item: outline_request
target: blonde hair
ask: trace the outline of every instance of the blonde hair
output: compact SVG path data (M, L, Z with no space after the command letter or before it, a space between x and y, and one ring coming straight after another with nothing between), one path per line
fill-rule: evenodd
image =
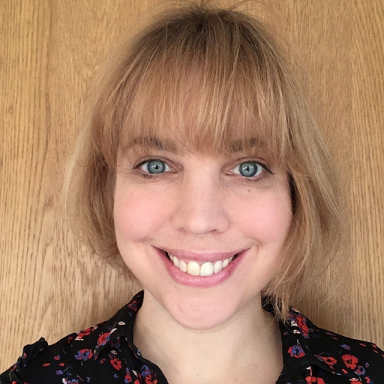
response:
M340 219L333 166L326 147L300 89L279 48L261 23L254 18L237 10L216 8L208 5L188 4L162 13L137 35L124 43L110 61L98 86L93 91L97 96L92 105L78 143L67 186L71 199L75 198L76 223L80 232L94 251L119 265L123 265L115 240L113 216L113 198L118 148L138 139L143 143L171 136L185 150L214 154L225 153L233 149L233 142L242 138L255 138L264 144L275 161L284 166L290 179L293 219L285 247L283 261L276 275L264 290L274 305L276 315L284 319L288 312L288 301L296 297L309 284L313 271L324 265L324 260L334 254L340 234Z

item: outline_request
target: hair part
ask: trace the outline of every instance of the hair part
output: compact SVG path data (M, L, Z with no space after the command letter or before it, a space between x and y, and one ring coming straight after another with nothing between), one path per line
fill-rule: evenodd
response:
M273 161L285 167L290 181L293 212L293 220L284 251L283 261L276 275L264 290L274 304L276 315L285 320L288 313L288 302L299 295L310 282L313 271L335 254L340 237L341 222L333 166L327 149L307 105L301 90L281 51L263 25L253 17L233 9L216 8L209 5L190 4L163 12L136 36L128 40L120 47L106 67L100 80L92 91L97 97L92 101L69 172L67 187L68 195L75 204L77 230L95 252L116 264L123 265L115 239L113 216L113 195L118 150L140 139L141 144L153 145L153 139L161 143L170 137L184 150L213 155L230 153L237 144L242 146L246 140L258 140Z

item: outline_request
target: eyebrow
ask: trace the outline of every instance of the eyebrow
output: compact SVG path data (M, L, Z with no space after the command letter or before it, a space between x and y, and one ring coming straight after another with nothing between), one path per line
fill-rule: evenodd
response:
M147 138L143 137L139 137L133 139L125 148L125 150L128 150L135 146L143 146L154 149L164 151L178 153L177 146L176 142L172 140L168 139L163 140L157 137L151 137ZM252 138L248 140L238 140L231 143L230 148L232 153L241 152L253 148L257 146L263 146L263 143L257 138Z

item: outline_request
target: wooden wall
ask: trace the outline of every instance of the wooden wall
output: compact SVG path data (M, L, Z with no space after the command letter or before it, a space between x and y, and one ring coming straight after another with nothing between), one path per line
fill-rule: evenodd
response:
M78 130L83 96L91 79L122 32L132 27L140 14L159 1L153 0L93 0L39 1L1 0L0 5L0 68L1 89L0 162L0 346L0 372L16 360L24 344L33 342L43 335L51 343L67 334L107 318L126 302L137 288L124 276L90 255L73 239L59 198L66 158L71 153ZM383 69L384 65L384 3L380 0L265 0L254 7L260 17L272 25L281 39L287 43L294 63L306 75L301 75L311 103L338 164L352 231L351 244L314 285L299 307L317 324L350 336L375 341L384 348L384 105ZM325 292L332 294L325 301Z

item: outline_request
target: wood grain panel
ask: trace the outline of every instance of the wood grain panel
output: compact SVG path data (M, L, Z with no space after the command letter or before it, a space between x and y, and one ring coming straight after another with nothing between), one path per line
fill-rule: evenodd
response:
M380 1L373 1L371 7L366 11L364 1L358 1L355 8L354 21L355 26L354 30L352 92L352 115L353 119L352 132L354 139L351 143L353 152L352 177L352 196L351 214L354 219L353 226L353 244L354 252L357 256L354 261L353 270L356 281L352 287L355 295L360 298L360 306L356 301L352 301L356 321L354 331L366 338L371 337L370 330L375 328L377 340L384 340L384 257L384 122L384 82L383 78L384 58L384 4ZM368 316L371 311L377 316Z
M0 372L8 367L20 354L24 344L33 342L43 335L50 342L108 317L127 301L138 287L129 280L122 271L116 271L83 248L72 236L59 198L66 158L71 153L79 127L83 96L98 67L121 34L127 29L134 28L134 21L158 2L154 0L78 1L73 0L28 2L20 0L5 0L0 3L0 74L2 95L0 102L2 117L0 131L0 225L2 229L0 240L0 343L4 346L0 355ZM318 278L314 278L313 287L301 303L295 303L319 325L350 336L372 340L384 347L383 319L384 315L384 225L384 118L382 69L384 65L384 44L383 40L384 4L380 1L346 1L267 0L252 6L259 16L272 26L282 41L287 43L292 62L298 69L314 111L329 143L338 165L352 232L349 248L342 251L331 267Z

